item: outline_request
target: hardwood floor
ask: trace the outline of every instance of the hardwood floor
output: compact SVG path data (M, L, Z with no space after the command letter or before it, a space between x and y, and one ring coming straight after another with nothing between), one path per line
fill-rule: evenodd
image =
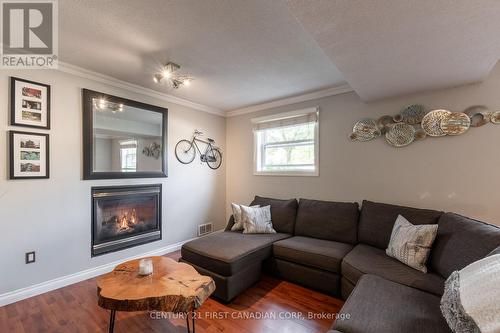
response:
M268 332L326 332L334 320L329 318L310 318L309 315L331 315L338 312L343 304L341 300L286 282L265 275L260 282L239 296L230 304L223 304L211 299L207 300L199 310L196 322L196 332L253 332L257 333ZM82 332L107 332L108 328L109 312L97 306L96 282L94 278L82 282L2 307L0 307L0 332L19 333L45 332L49 333ZM126 332L186 332L186 324L184 318L161 318L169 314L141 312L116 312L115 333ZM180 256L179 251L166 256L176 259Z

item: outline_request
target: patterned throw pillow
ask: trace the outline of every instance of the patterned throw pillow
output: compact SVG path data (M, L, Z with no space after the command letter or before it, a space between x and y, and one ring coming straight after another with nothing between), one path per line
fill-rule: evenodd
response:
M233 211L234 223L232 227L231 226L231 231L240 231L244 229L243 225L242 216L240 205L233 203L231 203L232 211ZM249 206L253 208L261 207L258 205L254 205L256 206Z
M430 253L431 247L436 237L437 233L438 225L413 225L401 215L399 215L394 225L388 247L386 250L386 254L417 270L427 273L426 263Z
M276 233L273 227L271 219L271 206L260 207L258 208L249 207L241 205L242 218L244 227L243 234L266 233Z

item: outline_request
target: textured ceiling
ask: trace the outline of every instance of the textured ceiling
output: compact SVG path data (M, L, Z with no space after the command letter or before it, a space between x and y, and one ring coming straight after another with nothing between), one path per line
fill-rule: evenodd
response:
M421 91L449 87L484 80L500 56L500 0L382 0L371 1L363 0L287 0L288 7L333 61L351 87L365 100L371 100Z
M123 80L222 110L228 110L328 87L343 83L341 75L329 58L288 10L285 2L264 0L185 0L181 1L149 0L59 0L59 54L62 61ZM196 78L190 87L176 90L154 84L151 75L169 60L181 65L184 72Z

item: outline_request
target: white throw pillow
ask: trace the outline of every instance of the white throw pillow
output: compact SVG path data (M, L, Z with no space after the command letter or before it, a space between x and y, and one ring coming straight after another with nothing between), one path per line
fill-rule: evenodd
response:
M244 227L243 234L262 233L277 233L273 228L271 218L271 213L270 206L266 206L257 208L249 207L241 205L242 218Z
M438 226L437 224L431 225L414 225L402 216L400 214L397 218L393 228L389 244L386 250L386 254L417 270L427 273L426 263L430 253L431 247L436 237Z
M241 213L241 209L239 204L231 203L231 205L233 213L234 223L232 227L231 226L231 231L240 231L244 229L243 224ZM254 205L256 206L249 206L255 208L260 207L259 205L258 205Z

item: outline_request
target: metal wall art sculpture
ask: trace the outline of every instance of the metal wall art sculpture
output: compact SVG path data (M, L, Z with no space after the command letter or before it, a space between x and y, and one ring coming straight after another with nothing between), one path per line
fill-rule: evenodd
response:
M157 159L160 157L161 153L161 145L155 142L152 142L151 144L145 147L144 148L142 152L145 156L150 157L154 157L152 158Z
M384 115L377 119L363 119L355 124L349 138L352 141L369 141L381 136L384 136L387 143L394 147L403 147L408 145L415 141L419 141L428 137L456 136L467 132L470 127L479 127L489 123L500 124L500 111L492 112L485 106L477 105L469 107L462 112L453 112L443 109L427 110L423 105L417 104L413 104L403 108L400 113L394 116Z

